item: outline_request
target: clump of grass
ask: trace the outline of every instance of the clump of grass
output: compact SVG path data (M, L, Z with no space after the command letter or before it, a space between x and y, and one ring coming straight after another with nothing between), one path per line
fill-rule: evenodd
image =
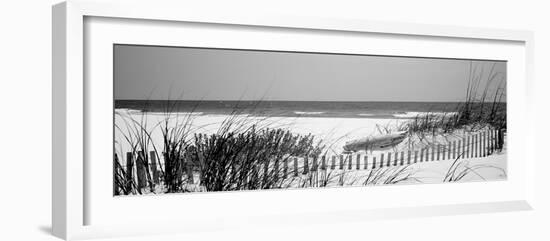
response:
M146 115L145 113L141 113L139 119L135 119L128 116L116 113L117 118L120 118L124 123L124 128L115 124L115 128L121 133L123 140L129 143L132 160L127 160L125 161L131 165L141 165L146 175L146 180L141 181L144 183L136 183L133 179L133 175L126 171L124 173L124 180L120 179L118 184L126 184L123 186L117 186L115 189L115 193L121 190L126 193L132 193L136 192L142 194L144 188L149 188L149 192L155 192L155 185L153 181L151 171L149 165L149 158L147 154L152 150L156 151L155 147L150 134L154 128L148 130L148 125ZM124 156L122 150L119 150L119 153ZM117 155L115 158L119 164ZM120 169L118 173L121 174ZM120 168L123 169L121 165Z
M165 188L168 193L182 192L186 190L185 185L188 181L183 173L190 172L186 168L190 168L186 161L188 158L187 150L190 149L190 144L192 141L193 133L201 128L193 125L193 114L198 104L194 106L190 112L185 114L181 114L175 111L179 102L175 101L168 101L164 109L164 119L158 124L161 130L163 143L162 155L164 162L164 170L162 174Z
M242 116L243 107L235 106L232 113L225 119L216 133L210 135L196 134L202 127L194 125L192 112L181 115L176 110L177 101L169 102L165 109L163 121L149 125L145 117L147 113L143 112L137 118L127 115L117 113L117 117L123 121L123 126L115 126L123 140L129 144L132 156L139 157L127 163L133 164L139 162L146 167L148 192L155 192L155 187L151 177L147 154L152 150L156 154L161 175L161 183L164 191L169 193L184 192L190 189L197 189L184 174L200 173L199 186L207 191L245 190L279 188L284 187L290 183L288 176L282 174L282 168L277 168L290 157L319 156L323 147L320 142L314 143L314 135L298 135L281 128L269 128L274 124L267 121L269 117L257 119ZM121 160L115 155L114 173L115 183L115 194L143 194L142 186L135 184L135 176L129 175L120 164ZM152 141L151 134L155 128L160 128L162 136L162 149L158 149ZM120 147L118 152L123 153Z
M310 187L316 188L327 187L332 184L336 182L339 178L341 174L337 174L335 170L319 170L317 171L311 171L304 175L299 176L297 179L297 187L304 188L312 188Z
M406 166L391 167L387 168L371 169L368 173L363 179L362 184L366 186L369 185L395 184L403 182L411 181L416 182L422 182L417 178L415 177L416 171L411 168L411 165L404 165Z
M470 166L468 161L464 161L456 158L451 165L447 171L443 179L443 182L458 182L464 179L466 176L473 175L485 181L486 180L478 171L482 169L494 169L500 171L504 175L506 175L506 171L503 169L495 166L482 164L474 165Z
M317 155L321 152L322 147L320 143L315 143L313 135L302 135L294 134L287 130L279 129L259 129L256 125L252 125L237 133L228 128L221 128L223 131L210 135L195 135L195 139L190 149L192 162L198 166L201 174L200 183L209 191L220 191L243 190L266 189L281 188L286 182L281 166L285 159L292 157L301 157Z
M126 171L120 163L119 159L117 154L115 152L114 159L114 187L113 194L116 195L125 194L123 195L135 194L135 190L137 190L135 183L132 177Z
M473 131L488 127L495 129L506 129L506 103L504 101L506 97L506 83L503 74L495 71L496 64L491 65L489 72L485 73L483 66L474 65L472 61L470 64L470 72L464 100L456 105L451 106L450 112L443 114L430 113L416 116L414 119L406 124L406 128L410 133L425 134L429 133L433 135L441 133L451 133L456 130L466 128ZM484 77L485 79L485 86L480 86Z

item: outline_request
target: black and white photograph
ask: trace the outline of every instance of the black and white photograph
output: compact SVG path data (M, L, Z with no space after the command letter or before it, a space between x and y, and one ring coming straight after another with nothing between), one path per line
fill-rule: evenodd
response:
M507 180L506 140L506 61L302 52L133 45L114 44L114 195L141 195L174 193L366 186Z

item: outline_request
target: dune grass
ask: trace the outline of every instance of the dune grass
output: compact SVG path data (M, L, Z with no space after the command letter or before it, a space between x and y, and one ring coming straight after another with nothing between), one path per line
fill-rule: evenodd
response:
M117 114L117 118L121 118L124 123L123 127L115 125L115 127L122 135L123 140L116 140L115 145L120 141L125 141L130 145L130 150L123 151L118 149L120 151L115 153L115 159L118 159L118 156L123 157L127 152L131 153L132 160L127 160L125 162L142 166L145 173L147 178L140 183L136 183L135 180L134 175L126 170L121 166L114 172L119 175L115 175L115 182L122 184L123 182L125 187L119 187L122 191L129 193L137 193L142 194L142 187L149 187L149 192L154 192L155 188L149 166L149 158L147 154L152 150L157 151L150 135L152 129L147 129L147 119L143 113L139 119L128 118ZM130 166L129 170L133 169Z
M152 180L152 171L148 165L150 157L143 153L155 153L157 160L164 160L158 163L161 176L161 183L163 192L172 193L184 192L188 191L189 184L193 182L199 183L206 191L222 191L282 188L290 182L283 177L282 168L273 168L291 157L318 156L324 147L320 141L315 141L313 135L299 135L278 127L273 123L269 121L269 117L257 119L252 119L241 115L244 111L242 107L233 107L233 112L225 119L216 133L209 135L197 134L201 127L193 125L193 117L192 113L181 114L174 111L176 107L171 105L165 108L163 121L159 123L147 123L145 118L146 112L142 112L138 118L117 114L117 118L121 118L124 126L114 126L122 136L122 140L117 140L118 145L114 167L115 195L153 193L157 190ZM144 166L148 183L136 183L136 176L127 170L120 163L125 163L118 157L123 155L129 151L134 158L126 163ZM161 130L163 143L153 143L151 133L157 128ZM192 181L187 174L196 172L200 173L200 179ZM131 150L121 150L120 141L126 141L129 145Z
M201 174L201 185L205 186L207 191L221 191L267 189L280 188L284 185L283 171L281 167L284 160L293 157L300 157L318 155L322 147L321 143L315 144L313 136L309 135L305 136L294 134L289 131L280 129L258 129L253 125L242 132L226 131L210 135L196 135L193 143L188 151L191 153L189 161L198 166Z
M434 134L440 132L448 133L458 129L466 128L473 130L483 128L488 126L495 129L506 129L506 103L504 102L506 97L506 82L503 73L495 72L495 64L492 65L488 72L484 70L483 66L474 65L471 61L469 78L465 94L465 99L448 112L442 115L430 113L416 116L411 122L407 123L407 129L411 132L417 133L430 132ZM484 78L485 86L480 86Z
M501 172L503 176L506 176L506 171L502 168L491 165L482 164L470 165L469 161L463 160L456 158L448 169L442 181L443 182L458 182L464 180L465 177L470 176L475 176L480 179L485 181L486 180L482 174L479 171L483 169L493 169Z

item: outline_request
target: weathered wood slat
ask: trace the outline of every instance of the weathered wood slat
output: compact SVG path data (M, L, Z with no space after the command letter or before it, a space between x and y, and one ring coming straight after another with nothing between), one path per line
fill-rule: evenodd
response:
M134 161L133 160L133 156L132 152L127 152L126 159L126 178L125 176L126 182L126 189L128 190L132 190L133 176L133 165Z
M156 185L160 184L159 169L158 171L157 160L157 156L155 151L150 151L149 158L150 156L151 164L151 170L153 177L153 181Z

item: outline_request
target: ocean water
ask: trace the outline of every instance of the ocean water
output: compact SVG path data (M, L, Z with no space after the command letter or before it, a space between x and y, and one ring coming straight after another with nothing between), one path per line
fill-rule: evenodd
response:
M170 112L191 113L195 115L215 115L246 114L254 116L289 117L314 117L337 118L362 118L385 119L409 119L427 113L453 113L461 103L455 102L337 102L315 101L192 101L180 100L176 101L156 100L115 100L115 109L127 109L144 112Z

